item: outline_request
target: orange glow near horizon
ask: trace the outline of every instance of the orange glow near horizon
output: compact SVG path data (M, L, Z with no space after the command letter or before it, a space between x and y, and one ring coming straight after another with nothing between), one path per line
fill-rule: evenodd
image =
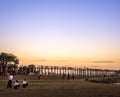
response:
M59 66L69 66L78 67L85 68L83 67L95 68L112 69L120 69L118 68L120 65L120 61L119 56L118 54L114 54L112 55L111 53L107 55L108 54L104 55L99 53L95 54L96 53L92 54L92 53L88 55L81 52L81 54L77 54L75 58L75 51L73 54L73 52L65 55L65 52L64 55L60 54L60 52L55 54L46 53L46 55L42 56L44 55L40 54L42 52L32 51L24 51L20 50L22 51L12 50L14 51L9 51L9 53L12 53L16 55L20 61L19 65L28 65L33 64L38 66L41 65ZM7 52L7 50L5 51L4 49L4 52ZM84 55L81 55L82 53ZM58 55L60 56L57 56Z
M109 61L103 61L97 60L99 61L89 60L77 60L73 58L74 59L60 59L62 60L58 59L21 59L20 61L20 65L28 65L33 64L37 66L43 65L54 66L62 66L77 67L83 68L86 67L91 68L106 69L113 69L116 70L114 69L118 70L119 68L118 69L120 62L120 61L116 60L117 61L112 61L114 62L107 60Z

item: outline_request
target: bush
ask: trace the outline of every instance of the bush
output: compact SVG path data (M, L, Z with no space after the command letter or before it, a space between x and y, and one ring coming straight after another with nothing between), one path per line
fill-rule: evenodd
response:
M120 78L98 78L100 79L95 78L93 79L89 79L89 82L102 83L117 83L119 79ZM87 78L86 81L88 81Z

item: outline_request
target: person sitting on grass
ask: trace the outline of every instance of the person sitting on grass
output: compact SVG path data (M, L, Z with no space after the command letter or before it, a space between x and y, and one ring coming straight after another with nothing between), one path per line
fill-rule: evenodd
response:
M25 88L29 85L28 84L25 78L22 83L22 87Z
M14 89L19 89L17 88L21 86L20 85L18 81L19 80L16 80L13 86Z

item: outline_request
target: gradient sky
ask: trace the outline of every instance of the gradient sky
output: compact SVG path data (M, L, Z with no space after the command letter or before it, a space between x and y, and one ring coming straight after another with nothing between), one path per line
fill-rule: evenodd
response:
M118 69L120 66L120 0L0 0L0 52L4 52L16 54L20 60L20 64L43 64L55 65L78 66L84 66L104 68Z

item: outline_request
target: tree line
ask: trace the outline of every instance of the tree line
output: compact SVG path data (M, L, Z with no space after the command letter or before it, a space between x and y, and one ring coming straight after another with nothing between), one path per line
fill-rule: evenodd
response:
M19 66L18 68L19 60L14 54L13 54L2 52L0 54L0 75L6 75L8 73L18 74L22 75L22 74L26 75L33 74L50 75L69 74L71 75L73 74L83 76L95 76L108 75L112 75L118 73L116 74L120 74L120 70L119 72L114 70L107 70L97 69L85 68L81 68L67 67L51 66L42 66L42 65L37 67L33 64L32 64L28 66Z
M17 58L18 57L13 54L9 53L1 52L0 55L0 75L6 75L6 72L14 72L14 69L18 67L17 66L19 63L19 59Z

